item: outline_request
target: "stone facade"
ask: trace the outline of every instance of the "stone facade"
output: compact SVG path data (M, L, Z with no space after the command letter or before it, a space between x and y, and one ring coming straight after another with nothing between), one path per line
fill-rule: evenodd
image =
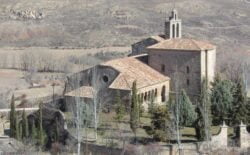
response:
M182 89L185 89L187 93L193 102L194 103L196 102L201 90L201 83L206 78L208 86L212 82L215 76L216 54L216 47L208 42L182 38L182 23L181 19L179 19L177 11L173 10L170 17L166 20L165 25L165 35L160 37L154 36L132 45L132 55L135 55L143 53L148 53L148 58L146 62L149 66L160 72L166 76L171 77L170 88L173 92L174 91Z
M75 108L76 101L83 103L92 103L94 102L101 103L104 108L106 107L109 108L114 104L114 100L118 90L119 92L124 104L129 105L125 107L129 107L131 95L132 82L137 81L137 89L138 95L147 111L148 103L154 99L154 103L161 104L167 102L169 97L169 78L164 76L160 73L156 71L136 58L129 57L116 60L112 60L110 61L72 75L68 79L66 86L65 95L65 100L67 104L68 109ZM84 87L89 87L93 89L93 95L90 95ZM75 98L77 96L78 100Z
M165 75L171 77L171 84L170 86L171 90L176 90L176 86L179 89L185 89L188 94L192 98L196 98L196 96L200 94L201 83L203 78L207 77L209 83L213 81L215 72L215 58L216 54L215 50L207 51L199 51L201 52L193 51L173 50L151 49L149 52L148 65Z

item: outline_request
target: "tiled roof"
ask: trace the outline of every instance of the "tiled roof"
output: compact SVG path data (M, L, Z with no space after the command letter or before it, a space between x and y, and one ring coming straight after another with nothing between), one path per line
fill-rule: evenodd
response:
M140 61L133 57L127 57L125 58L117 59L106 62L100 65L104 66L108 66L113 68L120 72L119 74L109 87L109 88L127 90L131 90L133 82L136 81L137 83L137 88L141 88L149 86L170 80L168 79L170 78L163 75L149 66Z
M93 88L89 86L83 86L79 88L65 94L65 96L77 97L92 98L93 98Z
M191 50L196 51L207 50L213 49L217 48L213 45L207 42L203 41L199 41L191 39L183 39L179 38L177 39L169 39L148 47L148 49L165 49L182 50Z

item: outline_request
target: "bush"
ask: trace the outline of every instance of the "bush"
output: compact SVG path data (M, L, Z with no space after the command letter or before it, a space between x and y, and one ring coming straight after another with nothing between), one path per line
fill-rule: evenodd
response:
M155 130L153 136L154 140L159 141L167 142L166 141L168 140L168 136L167 136L165 131L161 130Z

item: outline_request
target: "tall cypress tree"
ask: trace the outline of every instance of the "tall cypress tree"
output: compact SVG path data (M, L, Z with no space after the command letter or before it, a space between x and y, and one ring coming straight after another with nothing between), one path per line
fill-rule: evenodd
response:
M19 140L21 139L20 135L21 135L20 131L21 132L20 126L17 118L15 120L15 137L18 141Z
M35 120L32 120L31 132L31 136L33 143L36 143L37 139L37 133L38 135L37 130L37 129L35 125Z
M11 102L10 118L10 137L16 137L16 123L17 125L16 120L16 115L15 106L15 102L14 95L12 95Z
M136 132L139 126L139 108L138 101L137 96L138 98L137 94L136 81L133 82L132 91L131 105L130 114L130 127L133 132L135 136L135 140L136 138Z
M43 119L41 118L43 117L42 110L42 103L40 103L39 106L39 118L38 133L38 141L40 146L44 145L44 133L42 123Z
M197 116L196 115L194 105L193 107L192 103L186 93L185 90L181 90L180 96L179 99L180 104L179 107L180 108L179 111L179 115L178 115L179 117L180 125L185 126L192 126L194 122L195 121Z
M27 138L28 136L28 123L26 114L25 110L23 110L22 117L22 138Z
M198 140L210 140L211 136L210 127L211 129L211 101L210 103L211 99L210 96L208 92L208 86L207 81L205 78L202 82L201 89L201 93L199 101L197 107L196 112L197 110L197 119L195 122L195 126L196 136Z
M119 122L122 120L125 114L125 108L124 104L122 104L120 93L119 91L116 92L115 103L115 108L116 114L115 119Z

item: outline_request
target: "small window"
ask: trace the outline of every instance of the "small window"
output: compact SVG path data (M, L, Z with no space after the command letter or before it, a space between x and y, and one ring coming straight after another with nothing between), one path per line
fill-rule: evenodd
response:
M107 83L109 81L108 76L104 75L102 78L105 83Z
M163 63L161 66L161 72L165 72L165 65Z
M172 27L172 38L175 38L175 24L173 24Z
M188 78L187 80L187 86L191 85L190 84L190 80Z
M157 96L157 87L155 90L155 96Z
M165 102L166 98L166 89L165 84L162 88L161 93L161 98L162 102Z
M191 73L190 72L190 69L188 65L186 69L187 74Z
M147 92L145 92L144 97L144 101L148 100L147 99Z
M176 35L178 39L179 36L179 24L177 22L177 26Z

